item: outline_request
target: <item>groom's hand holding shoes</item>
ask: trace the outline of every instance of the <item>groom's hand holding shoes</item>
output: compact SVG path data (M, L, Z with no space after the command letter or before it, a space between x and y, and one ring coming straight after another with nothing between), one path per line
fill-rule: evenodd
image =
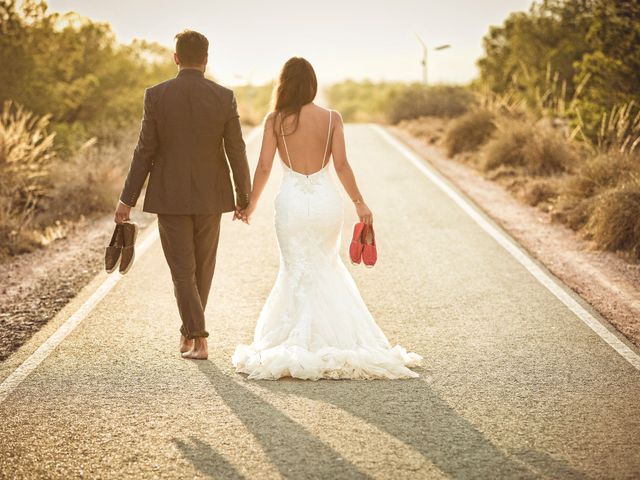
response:
M114 220L116 224L122 224L130 220L130 214L132 207L123 203L120 200L115 212L115 216Z

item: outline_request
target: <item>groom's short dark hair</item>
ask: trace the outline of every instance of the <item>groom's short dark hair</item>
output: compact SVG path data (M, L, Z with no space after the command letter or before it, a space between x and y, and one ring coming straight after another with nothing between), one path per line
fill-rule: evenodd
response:
M190 30L185 30L176 35L176 53L181 64L186 65L199 65L203 64L208 53L208 49L209 43L206 37L200 33Z

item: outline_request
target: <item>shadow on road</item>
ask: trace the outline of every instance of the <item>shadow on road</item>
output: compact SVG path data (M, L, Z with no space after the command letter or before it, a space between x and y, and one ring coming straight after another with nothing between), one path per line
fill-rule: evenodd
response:
M356 380L324 380L313 382L290 379L275 381L258 381L259 386L269 391L304 397L334 405L353 415L357 416L415 449L450 478L466 479L471 478L539 478L543 476L567 479L578 479L589 478L583 473L574 469L566 462L534 450L506 452L498 448L473 425L442 400L427 382L421 379L360 381Z
M263 450L284 478L337 478L364 479L369 477L358 470L355 466L290 418L217 368L213 362L197 362L199 369L209 380L220 397L243 423L260 444ZM198 449L190 448L186 455L198 469L204 468L203 473L214 475L221 473L213 463L201 464L199 458ZM208 455L210 447L206 446L201 451L201 455ZM220 478L228 478L224 474Z
M239 480L245 478L221 455L210 446L201 440L195 437L190 437L188 441L184 441L179 439L173 439L174 443L185 458L189 460L198 471L208 476L233 480Z
M256 381L257 385L272 392L302 397L331 404L362 419L410 446L449 477L457 479L478 478L517 478L521 479L547 477L569 479L585 479L590 478L563 460L533 449L509 452L498 448L487 437L443 400L438 395L430 385L422 379L360 381L338 380L304 381L293 379L282 379L278 381ZM275 467L285 478L369 478L354 465L279 410L224 373L213 363L209 361L197 363L200 371L205 375L221 398L256 439ZM209 446L193 438L190 444L176 440L176 445L198 470L206 474L228 478L243 478L229 463Z

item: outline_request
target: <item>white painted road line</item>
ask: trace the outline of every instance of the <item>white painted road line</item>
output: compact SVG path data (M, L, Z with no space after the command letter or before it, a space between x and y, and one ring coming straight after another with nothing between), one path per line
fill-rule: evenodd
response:
M546 288L601 338L632 365L640 371L640 356L609 330L564 289L557 284L548 272L544 270L524 251L511 240L507 236L504 232L497 228L475 209L471 202L461 195L444 180L443 176L433 169L406 146L378 125L372 124L371 127L375 130L389 143L394 147L424 175L450 198L473 220L525 268Z
M11 373L0 385L0 402L1 404L14 389L48 357L51 352L79 325L95 307L115 286L124 277L118 274L111 274L92 294L43 344ZM152 246L159 237L158 231L154 223L148 227L150 232L136 248L136 255L138 259ZM250 144L261 132L261 128L254 128L247 136L245 142Z
M0 386L0 403L41 363L46 359L49 355L84 319L93 309L115 286L124 276L117 273L110 275L86 301L32 354L5 379ZM157 228L150 227L151 231L136 249L136 255L139 259L153 244L159 236Z

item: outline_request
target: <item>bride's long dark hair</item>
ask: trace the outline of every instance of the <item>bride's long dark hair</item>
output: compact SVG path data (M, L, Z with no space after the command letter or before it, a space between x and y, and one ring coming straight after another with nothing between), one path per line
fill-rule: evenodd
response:
M298 126L299 116L302 106L313 101L317 93L317 80L315 72L311 64L305 59L301 57L291 57L284 65L281 71L274 91L273 106L273 110L280 114L280 121L283 122L288 116L294 116L295 120L295 125L292 131L284 133L287 135L294 133ZM274 129L277 135L278 130L274 121Z

